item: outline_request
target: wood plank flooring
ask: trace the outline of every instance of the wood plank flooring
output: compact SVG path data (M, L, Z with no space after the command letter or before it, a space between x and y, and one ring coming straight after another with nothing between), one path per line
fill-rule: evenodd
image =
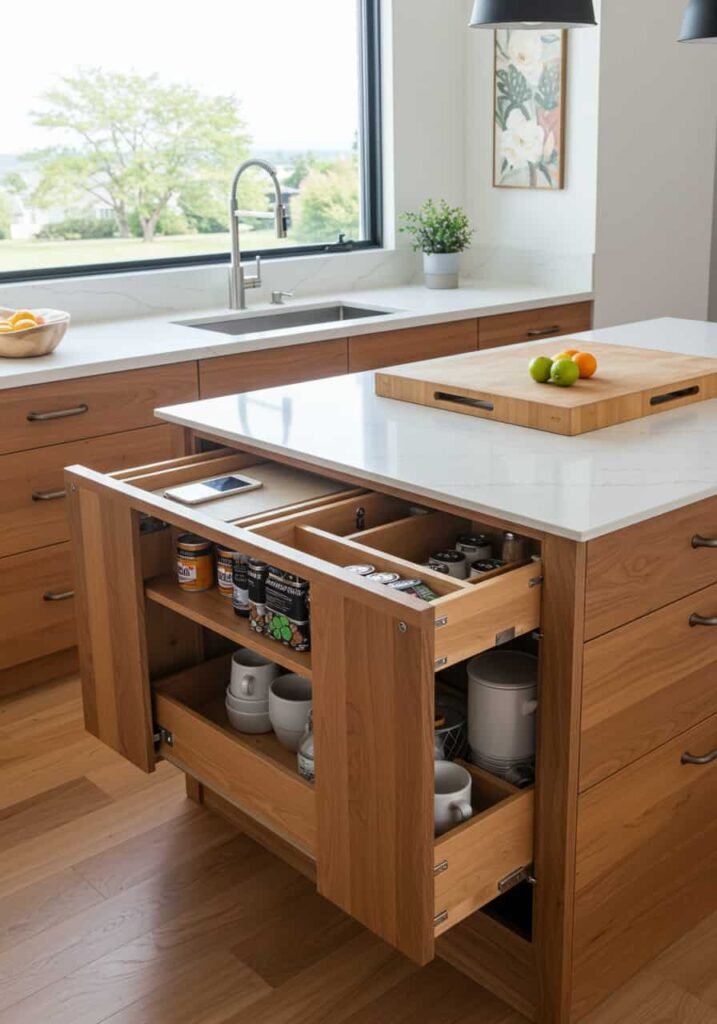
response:
M165 763L150 777L127 764L83 732L79 686L74 678L0 701L0 1024L377 1024L525 1024L525 1018L441 960L420 970L316 894L309 881L230 825L186 799L183 775ZM591 1024L717 1024L717 916L702 923L586 1019Z

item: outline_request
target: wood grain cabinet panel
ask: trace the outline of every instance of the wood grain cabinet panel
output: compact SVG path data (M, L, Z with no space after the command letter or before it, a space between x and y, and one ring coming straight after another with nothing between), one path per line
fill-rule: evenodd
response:
M216 397L346 374L348 365L347 340L340 340L310 343L200 360L199 365L199 388L201 398Z
M154 410L159 407L190 401L197 397L196 362L192 362L89 377L3 391L0 403L0 453L19 451L148 426L156 424Z
M485 349L522 342L556 338L562 335L582 332L590 329L592 325L592 302L582 302L505 314L481 318L479 322L479 349Z
M692 625L694 614L709 618L717 616L717 588L716 584L590 642L584 648L580 790L593 785L717 712L717 629L706 626Z
M349 342L349 372L356 372L456 354L476 350L478 346L478 320L471 319L448 323L391 331L351 338Z
M717 498L710 498L591 541L588 546L586 601L586 639L590 639L717 582Z
M76 643L75 626L75 603L73 595L74 586L69 543L65 543L0 559L0 669L40 658L71 647Z
M702 767L680 763L685 751L698 756L717 749L717 716L713 716L580 796L578 816L572 1019L578 1020L669 944L717 909L717 761Z
M69 539L69 532L63 474L65 465L79 464L101 471L109 471L168 458L177 452L178 434L177 429L165 424L107 436L45 447L32 451L0 456L0 479L3 483L0 493L0 557L63 542Z

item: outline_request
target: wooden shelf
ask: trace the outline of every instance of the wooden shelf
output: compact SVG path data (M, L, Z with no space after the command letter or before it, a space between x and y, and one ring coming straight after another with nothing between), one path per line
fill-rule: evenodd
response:
M248 620L235 614L231 602L220 594L217 588L202 592L192 593L181 590L173 576L162 576L146 581L145 592L147 598L223 636L236 644L256 651L290 671L312 678L311 652L296 652L281 644L251 630Z

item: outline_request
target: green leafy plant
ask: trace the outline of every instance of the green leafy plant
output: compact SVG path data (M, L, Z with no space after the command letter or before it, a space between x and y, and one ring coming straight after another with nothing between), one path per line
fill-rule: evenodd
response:
M402 224L400 231L413 236L413 250L430 254L460 253L470 246L474 231L471 227L469 218L463 209L450 207L444 199L437 204L430 198L423 205L418 212L406 212L401 216Z

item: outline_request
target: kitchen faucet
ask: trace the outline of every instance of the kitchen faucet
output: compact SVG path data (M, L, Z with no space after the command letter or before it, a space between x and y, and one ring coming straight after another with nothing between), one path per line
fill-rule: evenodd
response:
M237 193L239 182L244 172L251 167L258 167L266 171L273 183L276 195L275 218L277 238L285 238L287 233L287 213L282 201L281 188L275 167L267 161L252 158L242 163L235 172L232 181L230 193L231 266L230 271L230 308L243 310L247 308L245 290L261 287L261 258L256 256L256 272L252 275L246 274L241 264L240 236L238 219L239 215L237 200Z

